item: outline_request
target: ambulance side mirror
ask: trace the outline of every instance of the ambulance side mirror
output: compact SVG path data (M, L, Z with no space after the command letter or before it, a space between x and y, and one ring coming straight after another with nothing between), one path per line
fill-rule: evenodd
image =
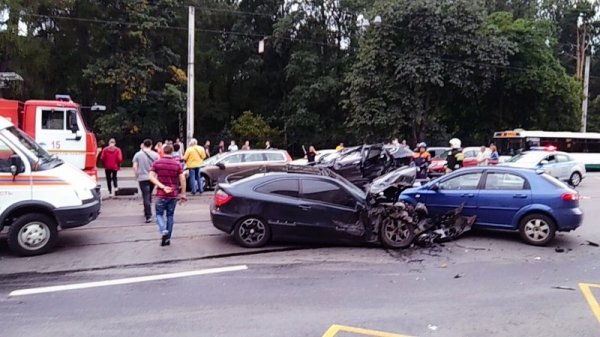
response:
M13 177L18 175L19 173L23 173L25 170L25 168L22 161L20 156L16 155L12 155L10 159L10 164L11 173Z

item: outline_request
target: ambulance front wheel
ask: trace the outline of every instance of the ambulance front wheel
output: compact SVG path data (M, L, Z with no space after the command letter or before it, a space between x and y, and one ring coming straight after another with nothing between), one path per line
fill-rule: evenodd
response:
M21 256L31 256L44 254L48 252L55 246L58 237L58 233L56 220L44 214L36 213L30 213L19 217L10 225L8 233L8 244L12 251Z

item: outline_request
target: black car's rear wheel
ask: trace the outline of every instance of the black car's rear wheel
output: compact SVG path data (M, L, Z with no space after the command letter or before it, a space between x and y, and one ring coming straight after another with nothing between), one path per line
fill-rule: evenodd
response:
M382 221L380 232L380 237L382 244L386 247L395 249L408 247L414 239L415 235L414 227L411 224L400 219L395 219L388 217Z
M248 248L254 248L263 247L271 239L271 231L269 225L262 219L255 217L248 217L239 221L234 228L233 235L237 243L242 246Z

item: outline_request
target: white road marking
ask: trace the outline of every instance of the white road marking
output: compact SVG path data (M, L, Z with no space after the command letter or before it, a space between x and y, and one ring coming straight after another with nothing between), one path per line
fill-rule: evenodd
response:
M18 290L12 291L9 295L9 297L53 292L99 287L144 282L186 277L218 273L247 270L249 268L245 265L240 265L236 266L206 269L191 271L175 273L146 276L102 281L65 285L45 287Z

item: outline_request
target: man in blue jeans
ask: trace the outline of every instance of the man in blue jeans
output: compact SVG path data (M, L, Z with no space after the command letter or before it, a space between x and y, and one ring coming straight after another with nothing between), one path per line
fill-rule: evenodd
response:
M167 145L164 149L164 157L154 162L150 171L149 180L157 187L156 198L156 220L161 236L162 234L161 246L170 245L174 221L174 213L179 198L183 204L186 200L186 180L181 166L179 162L173 158L173 146ZM166 227L164 217L166 211ZM181 195L179 195L179 189L181 186Z

